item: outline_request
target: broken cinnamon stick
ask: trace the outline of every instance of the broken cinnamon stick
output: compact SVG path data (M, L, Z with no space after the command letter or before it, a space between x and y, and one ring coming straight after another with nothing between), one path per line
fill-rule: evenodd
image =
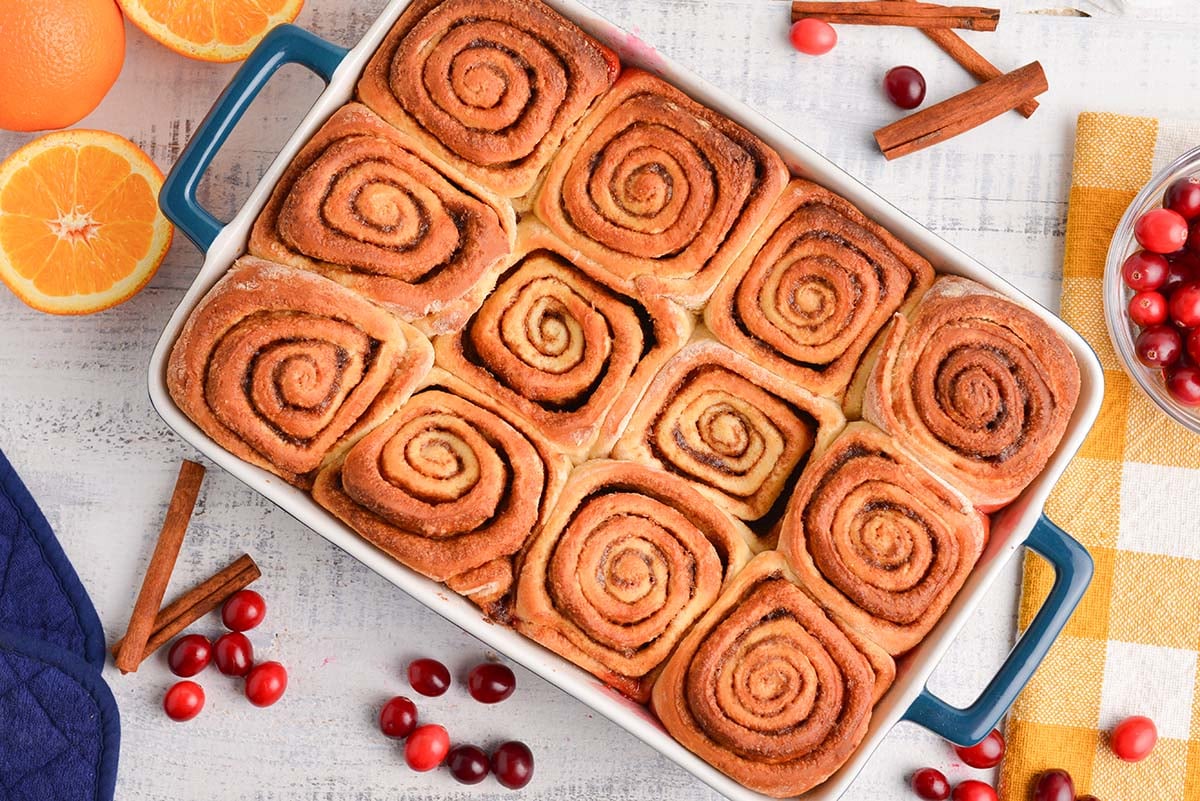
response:
M185 459L180 470L164 521L135 605L126 634L116 657L116 666L124 673L136 671L153 628L155 619L173 571L198 495L205 471L204 466Z
M244 554L224 569L193 588L164 608L155 617L153 630L138 661L143 661L176 636L202 617L220 606L234 594L250 585L262 575L256 563L248 554ZM125 640L121 639L111 649L116 656L121 650Z
M996 78L877 130L874 135L878 145L887 159L891 160L937 144L974 128L1014 108L1048 89L1045 73L1040 63L1036 61Z
M1000 9L971 6L946 6L934 3L918 2L897 3L892 0L873 0L862 2L811 2L807 0L793 0L791 10L791 21L809 17L840 24L901 26L928 29L957 28L984 31L995 31L1000 17Z

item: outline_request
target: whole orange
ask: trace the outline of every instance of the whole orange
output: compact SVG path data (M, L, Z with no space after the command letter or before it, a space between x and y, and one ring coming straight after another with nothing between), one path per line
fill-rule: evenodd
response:
M31 131L62 128L78 122L97 106L116 80L124 60L125 36L122 16L115 0L3 0L0 15L0 128L19 131Z

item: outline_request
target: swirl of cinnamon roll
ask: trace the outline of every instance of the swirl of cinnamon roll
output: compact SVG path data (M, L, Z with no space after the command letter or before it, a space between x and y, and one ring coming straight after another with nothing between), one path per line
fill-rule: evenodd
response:
M721 341L783 377L820 394L841 398L867 345L897 309L920 296L934 281L931 265L841 197L805 180L794 179L719 285L705 311L705 323Z
M597 459L573 471L555 507L524 555L516 593L516 618L518 630L589 671L619 691L641 702L646 700L658 668L691 625L717 597L722 588L750 558L746 528L720 512L685 483L665 473L629 463Z
M770 208L786 182L786 170L780 157L755 137L726 118L698 104L677 89L647 73L628 69L569 139L551 165L535 203L535 211L558 236L621 281L640 280L645 294L665 294L690 307L701 306Z
M865 735L873 706L895 677L895 665L887 654L821 607L797 585L782 556L773 552L758 555L732 583L676 650L653 689L652 707L673 738L721 771L751 789L779 798L799 795L824 781L846 762Z
M168 390L180 409L208 435L240 458L263 467L300 486L307 486L314 472L335 448L357 437L404 400L432 365L432 348L419 332L356 294L320 276L244 256L192 311L173 348L167 368Z
M358 87L358 97L395 126L418 137L425 146L468 176L505 197L519 198L529 192L566 133L612 83L620 67L616 55L538 0L419 0L409 5L366 68Z
M512 582L511 556L521 549L532 530L541 522L567 474L569 461L518 420L452 376L435 369L426 384L383 423L317 475L312 497L371 543L414 570L448 585L487 608L505 595Z
M784 381L712 339L697 338L672 357L647 389L614 450L613 456L655 466L687 479L729 512L747 521L762 521L755 529L769 529L782 513L783 491L793 485L813 450L828 444L845 423L837 405Z
M902 447L965 494L983 512L993 511L1012 501L1039 474L1062 440L1080 390L1079 368L1067 343L1040 317L1003 296L967 279L945 276L938 280L911 314L898 317L888 331L866 387L862 416L896 437Z
M279 181L252 230L248 251L253 255L300 268L317 271L388 306L427 333L456 330L488 293L511 247L512 211L505 203L488 203L460 188L422 156L417 146L361 104L350 104L339 109L298 154Z
M973 508L967 498L932 475L902 451L892 438L866 422L851 423L805 474L792 497L781 528L779 546L805 587L823 604L893 655L902 654L919 643L945 612L979 558L987 538L987 519Z

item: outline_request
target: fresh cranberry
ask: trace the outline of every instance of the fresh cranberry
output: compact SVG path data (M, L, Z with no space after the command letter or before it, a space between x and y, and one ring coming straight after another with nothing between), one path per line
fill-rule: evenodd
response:
M219 637L214 645L214 658L219 671L225 675L240 677L247 675L253 666L253 647L249 639L243 634L239 632L231 632Z
M1033 801L1075 801L1075 790L1072 778L1065 770L1048 770L1040 775L1034 787Z
M1168 274L1165 282L1159 291L1167 296L1182 285L1200 279L1200 255L1189 251L1179 254L1173 254L1167 257L1168 265Z
M389 700L381 709L379 723L381 730L386 736L396 739L402 739L410 735L416 727L418 714L415 704L407 697L397 696Z
M1169 209L1159 208L1148 211L1135 224L1135 237L1142 247L1152 252L1163 254L1173 253L1185 247L1189 234L1187 221L1178 213Z
M1194 281L1181 286L1172 293L1169 302L1169 312L1171 319L1179 325L1188 328L1200 327L1200 281Z
M956 752L960 759L970 767L984 769L996 767L1002 760L1006 749L1005 740L998 730L993 729L980 743L970 747L955 747Z
M1180 365L1167 369L1165 378L1168 391L1175 400L1182 404L1190 406L1200 406L1200 367L1189 365L1185 366Z
M889 99L901 109L914 109L922 103L926 95L926 83L922 73L910 66L899 66L893 68L886 73L883 83L885 92Z
M1133 253L1124 261L1121 271L1125 284L1136 292L1159 289L1166 281L1169 271L1169 264L1166 256L1142 250Z
M1196 220L1191 223L1189 229L1189 235L1186 246L1189 252L1200 254L1200 220Z
M803 53L816 56L825 54L832 50L837 43L838 37L835 29L824 21L812 18L803 18L792 24L789 33L789 38L794 48Z
M173 644L168 654L168 664L173 674L185 678L195 676L206 668L212 660L212 645L206 637L196 634L190 634L182 637Z
M1144 327L1165 323L1168 315L1168 307L1167 300L1161 293L1154 291L1137 292L1130 300L1128 307L1129 319L1136 325Z
M1178 213L1188 220L1192 220L1200 216L1200 178L1194 177L1186 177L1174 181L1165 192L1163 205Z
M258 707L268 707L278 702L285 692L288 684L288 676L286 668L280 662L273 661L255 665L246 676L245 695L252 704Z
M955 787L951 796L951 801L998 801L997 794L991 786L983 782L975 780L967 780L960 783Z
M1189 333L1185 342L1185 351L1193 364L1200 365L1200 328L1196 328Z
M933 768L923 768L916 771L911 778L911 786L915 794L926 801L944 801L950 797L950 786L944 774Z
M222 621L225 626L232 631L243 632L254 628L260 624L266 615L266 606L265 601L259 593L248 589L244 589L231 596L222 607Z
M205 702L205 693L200 685L192 681L180 681L169 688L164 696L163 707L166 714L172 721L183 722L194 719L203 709Z
M1175 364L1181 355L1183 342L1179 330L1169 325L1155 325L1144 329L1135 340L1135 352L1140 362L1149 367L1165 367Z
M510 789L520 789L527 785L532 777L534 769L533 754L525 744L518 741L509 741L498 746L491 756L491 768L500 784Z
M1121 721L1110 733L1110 746L1115 755L1120 759L1127 762L1138 762L1146 758L1155 747L1158 737L1156 726L1152 720L1143 716L1133 716Z
M515 689L516 679L512 670L503 664L495 663L483 663L472 668L468 676L468 687L470 695L477 701L487 704L493 704L504 700L511 696Z
M489 774L489 762L487 754L481 749L473 745L456 745L449 751L446 761L451 773L458 782L468 785L478 784Z
M411 769L421 772L432 770L440 765L445 759L449 750L449 735L444 727L434 724L426 724L415 729L405 742L404 754L406 762Z
M423 695L433 697L443 695L450 685L451 678L449 671L443 663L433 659L423 658L412 661L408 667L408 676L411 687Z

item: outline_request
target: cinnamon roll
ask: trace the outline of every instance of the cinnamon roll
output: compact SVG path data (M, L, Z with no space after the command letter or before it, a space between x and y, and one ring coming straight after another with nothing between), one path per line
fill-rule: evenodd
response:
M658 467L686 479L726 510L744 520L762 523L754 528L763 536L761 544L771 546L766 531L780 518L787 491L793 486L814 451L827 445L846 423L836 404L784 381L719 343L701 335L672 358L651 383L613 451L613 456Z
M759 554L730 585L679 646L653 688L652 707L670 734L688 749L747 788L778 798L797 796L823 782L847 761L867 733L873 707L895 678L895 666L889 655L823 608L801 589L780 553Z
M315 472L332 452L353 442L404 400L428 371L432 362L432 347L418 331L362 297L321 276L243 256L192 311L172 349L167 368L167 388L180 410L220 445L241 459L270 470L297 486L308 487Z
M894 439L866 422L851 423L804 475L789 503L780 534L779 547L807 590L828 608L894 656L916 647L942 616L978 560L987 539L987 521L962 494L932 475L901 450Z
M934 275L930 264L840 196L805 180L794 179L719 285L704 313L706 324L721 341L783 377L820 394L841 398L865 349L893 313L921 295L931 285Z
M620 68L616 55L538 0L416 0L406 9L367 66L357 88L359 99L397 127L417 137L427 148L471 178L505 197L519 198L527 194L568 131L613 82Z
M299 153L280 180L252 229L248 250L255 256L321 273L389 307L427 333L456 330L490 290L512 245L513 211L504 201L484 202L484 192L475 186L473 196L462 178L451 179L428 161L415 141L399 133L364 106L352 103L338 110Z
M529 420L553 442L581 460L588 454L605 455L615 441L620 427L656 371L686 339L692 324L685 311L660 298L636 299L606 285L572 263L570 250L547 233L544 227L534 222L521 225L517 252L493 291L460 332L435 338L437 363Z
M690 307L700 307L764 218L786 183L787 171L780 157L757 138L727 118L696 103L679 90L646 72L627 70L567 141L552 163L535 202L535 212L563 240L621 281L640 283L644 295L664 294Z
M862 416L886 431L927 467L956 486L983 512L993 511L1012 501L1042 470L1061 441L1078 398L1081 374L1068 344L1037 315L1005 297L965 278L941 276L911 314L897 316L887 333L866 386Z
M744 526L722 513L684 482L668 474L639 465L599 459L574 469L552 512L524 554L517 587L515 613L518 630L580 666L630 698L645 702L658 669L681 638L750 558Z
M489 610L508 593L512 583L511 556L520 550L554 501L570 467L569 460L516 417L454 377L435 369L423 386L387 420L319 474L312 489L314 499L374 545L412 569L447 585Z

